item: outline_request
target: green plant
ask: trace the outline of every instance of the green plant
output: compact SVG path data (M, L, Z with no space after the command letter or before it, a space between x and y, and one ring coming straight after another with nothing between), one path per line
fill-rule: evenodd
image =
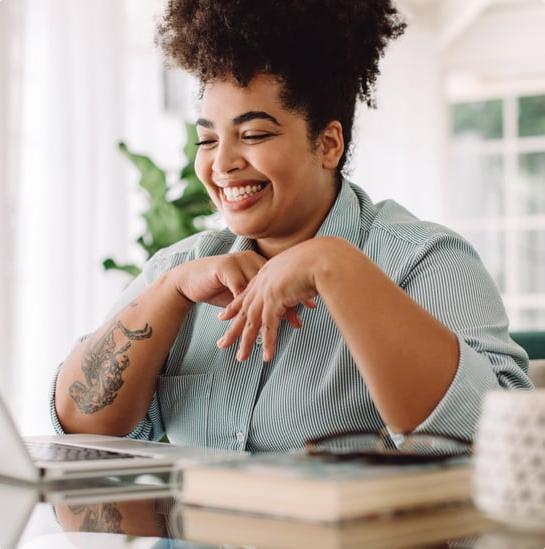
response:
M140 173L139 185L147 193L149 200L149 207L142 215L145 221L145 231L136 241L145 250L148 258L159 250L200 231L195 223L195 219L205 217L214 213L211 201L204 187L196 175L194 168L197 134L194 124L186 124L187 141L184 150L187 163L179 172L179 179L175 185L168 186L165 171L159 168L149 157L131 152L123 142L119 143L119 149L134 165ZM134 277L141 273L141 267L134 264L118 264L113 258L108 258L103 261L104 270L119 270L127 273ZM167 196L176 191L178 187L183 188L182 196L172 200Z

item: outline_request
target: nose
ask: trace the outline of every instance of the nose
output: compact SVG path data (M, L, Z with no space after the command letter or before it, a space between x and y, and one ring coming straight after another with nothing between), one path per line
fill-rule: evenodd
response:
M237 147L224 141L219 143L214 152L215 152L212 168L213 172L219 175L228 174L234 171L245 168L246 162Z

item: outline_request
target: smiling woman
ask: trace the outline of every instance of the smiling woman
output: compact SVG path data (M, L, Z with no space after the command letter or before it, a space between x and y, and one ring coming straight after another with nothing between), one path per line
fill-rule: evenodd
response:
M405 28L391 2L380 0L299 0L292 2L261 1L171 0L159 31L159 41L174 63L198 76L202 84L196 170L228 227L194 236L156 254L115 305L110 319L70 352L55 381L51 410L57 431L90 432L158 439L166 432L172 442L255 451L287 450L332 433L373 430L392 434L427 431L472 440L483 395L489 389L529 388L526 355L509 337L507 317L496 289L473 249L460 236L443 227L419 220L393 201L374 204L366 193L343 177L357 98L372 106L378 63L389 39L397 37Z
M303 116L286 110L281 101L282 84L272 75L258 74L243 89L232 79L211 82L205 87L200 118L197 122L200 141L195 165L196 171L232 232L255 239L262 255L270 257L314 235L331 207L336 195L334 171L344 150L341 124L332 120L323 131L316 146L309 142L307 124ZM296 204L298 216L290 215ZM258 104L260 111L251 110Z

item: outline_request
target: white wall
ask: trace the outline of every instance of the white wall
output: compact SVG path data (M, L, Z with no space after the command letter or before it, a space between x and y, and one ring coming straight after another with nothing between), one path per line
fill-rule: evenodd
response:
M445 221L443 190L446 183L447 112L447 97L460 97L486 93L489 88L493 93L510 87L532 91L545 89L545 2L527 2L491 3L443 50L441 44L441 34L452 21L441 21L441 2L428 2L413 11L405 35L390 45L381 64L381 74L377 83L377 110L371 111L362 107L354 129L355 148L351 165L351 179L366 189L375 201L392 197L420 217L436 221ZM463 16L467 8L465 3L459 7Z
M391 45L386 53L381 66L382 73L377 82L377 111L361 107L354 130L355 148L352 162L353 174L351 179L363 187L375 201L392 197L420 217L436 221L442 219L441 202L441 186L444 179L443 165L445 130L445 113L440 70L440 55L437 43L437 33L434 18L421 16L410 21L405 34Z
M497 84L509 85L509 80L518 87L526 81L544 80L545 74L545 2L517 2L505 4L493 4L478 18L471 25L462 36L445 51L443 63L445 71L471 75L479 79L481 86Z

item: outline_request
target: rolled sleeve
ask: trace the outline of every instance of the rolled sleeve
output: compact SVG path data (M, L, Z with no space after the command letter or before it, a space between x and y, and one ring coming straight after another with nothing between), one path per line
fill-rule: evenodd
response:
M57 414L55 402L56 386L58 375L62 366L62 363L57 369L55 373L51 384L49 397L50 407L49 405L50 420L55 432L58 434L65 434L64 430L60 422Z
M502 389L529 389L533 387L527 375L528 358L523 349L510 339L508 332L508 320L498 291L475 251L468 243L459 236L451 233L438 234L422 246L406 280L405 291L454 333L458 339L459 355L457 371L447 391L429 415L414 431L442 434L472 440L475 435L483 398L488 391Z
M457 336L459 344L459 361L457 370L448 390L429 416L413 431L418 432L429 432L454 436L470 440L474 437L477 423L480 413L482 399L487 391L494 390L501 388L498 377L487 357L479 353L469 346L461 336ZM515 364L514 368L519 368Z

